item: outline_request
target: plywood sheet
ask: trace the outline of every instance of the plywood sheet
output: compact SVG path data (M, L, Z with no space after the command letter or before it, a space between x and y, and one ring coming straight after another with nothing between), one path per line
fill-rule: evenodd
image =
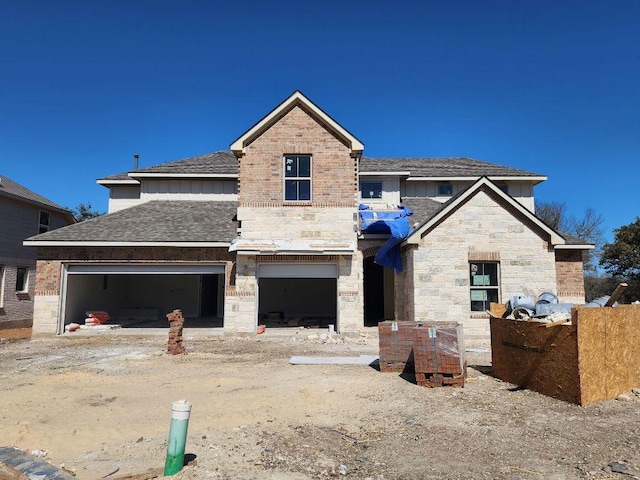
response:
M492 372L496 377L522 388L530 389L551 397L574 403L579 403L579 381L577 356L577 338L575 325L560 325L550 328L545 328L544 324L508 319L498 318L490 317L492 357Z

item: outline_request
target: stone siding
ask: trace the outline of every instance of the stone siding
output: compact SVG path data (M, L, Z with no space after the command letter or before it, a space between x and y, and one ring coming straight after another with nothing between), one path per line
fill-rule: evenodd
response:
M481 190L423 238L418 248L413 251L413 263L407 254L408 261L414 265L413 271L407 270L406 288L412 289L415 304L414 321L461 321L470 325L469 319L478 316L470 312L469 260L476 252L500 259L500 301L505 301L512 296L525 293L538 294L546 291L557 292L555 261L555 255L553 251L538 233L500 205L486 193ZM406 307L405 312L411 313L411 309ZM404 297L412 296L409 291Z

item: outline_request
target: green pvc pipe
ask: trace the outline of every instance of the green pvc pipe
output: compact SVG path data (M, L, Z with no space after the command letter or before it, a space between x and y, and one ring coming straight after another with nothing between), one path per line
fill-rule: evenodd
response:
M184 464L184 460L187 432L191 408L191 404L186 400L178 400L172 404L172 414L169 434L167 454L165 463L164 476L169 476L174 475L181 470Z

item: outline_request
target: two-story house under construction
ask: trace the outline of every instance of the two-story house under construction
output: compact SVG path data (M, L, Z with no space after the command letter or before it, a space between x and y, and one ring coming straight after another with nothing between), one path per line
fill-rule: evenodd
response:
M226 332L254 332L259 324L280 328L333 326L341 334L355 333L384 319L462 321L468 334L488 335L487 304L527 292L554 292L562 301L584 303L582 251L592 246L553 230L534 215L534 186L547 178L541 175L468 158L370 158L365 156L363 143L297 90L236 140L227 150L143 168L97 180L109 190L109 214L30 238L24 244L38 247L34 330L62 333L67 322L82 322L87 310L107 310L116 323L160 321L173 309L182 309L186 325L220 327Z
M25 338L30 336L31 332L34 304L36 257L35 249L23 246L23 240L28 237L74 223L71 212L44 197L4 176L0 175L0 338Z

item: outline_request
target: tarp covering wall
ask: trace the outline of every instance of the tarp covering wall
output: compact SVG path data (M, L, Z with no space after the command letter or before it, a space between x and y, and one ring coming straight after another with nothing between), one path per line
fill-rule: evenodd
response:
M374 210L365 205L360 205L359 212L362 222L361 228L362 232L372 234L390 234L390 237L377 253L375 257L374 262L384 267L393 268L399 273L402 272L402 266L400 248L400 244L412 231L409 221L409 216L413 215L412 211L406 207L400 206L395 210Z

